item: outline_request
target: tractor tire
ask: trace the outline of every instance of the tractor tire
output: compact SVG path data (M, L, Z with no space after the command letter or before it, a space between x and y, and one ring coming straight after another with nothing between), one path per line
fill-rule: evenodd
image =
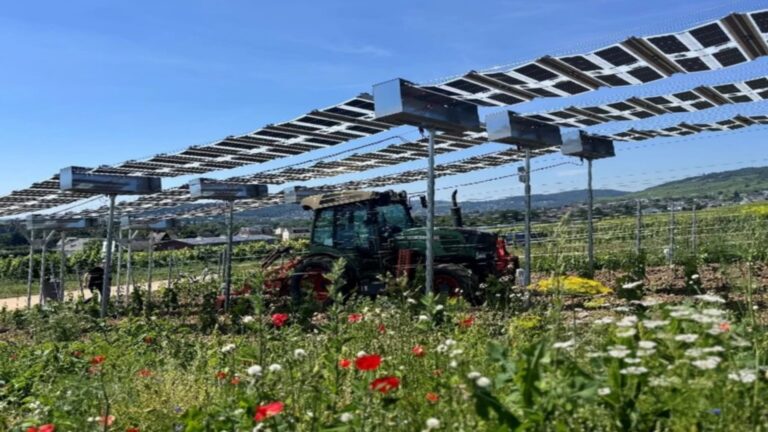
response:
M330 273L333 267L334 261L332 257L324 256L314 256L304 260L294 268L293 273L290 278L289 287L292 300L295 305L300 304L306 295L311 292L313 301L321 305L326 305L333 300L329 297L330 291L330 281L323 276ZM342 293L346 298L349 294L353 285L353 281L348 276L349 272L345 271L343 276L346 281L345 285L341 289Z
M478 278L472 271L465 267L455 264L436 264L434 272L434 286L433 291L436 295L440 295L450 297L456 297L463 296L471 305L478 305L482 303L482 296L478 293L479 283Z

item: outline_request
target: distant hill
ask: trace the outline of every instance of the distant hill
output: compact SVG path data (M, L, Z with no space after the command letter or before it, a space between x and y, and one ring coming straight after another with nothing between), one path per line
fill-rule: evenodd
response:
M509 197L492 200L480 201L461 201L461 189L458 195L460 205L464 213L480 213L492 211L507 210L521 210L525 208L525 196L519 196ZM587 189L547 194L534 194L530 197L534 208L556 208L576 203L586 202L587 196ZM617 190L605 189L595 189L593 192L595 199L604 199L621 197L627 194L627 192ZM438 201L436 208L438 214L448 214L451 206L450 202L446 201ZM419 213L422 209L419 207L415 213Z
M725 198L731 201L738 195L768 191L768 166L758 168L747 168L701 175L665 183L632 193L609 189L595 189L594 194L596 201L603 203L619 200L645 198L700 198L709 197L714 199ZM284 204L258 209L244 211L237 214L238 219L258 219L265 222L305 221L311 219L311 212L305 211L295 204ZM484 201L463 201L460 189L459 194L460 204L465 214L524 209L524 196L508 197ZM533 207L539 209L554 208L586 202L586 189L546 194L533 194L532 199ZM437 215L448 215L451 204L447 201L437 201ZM186 206L160 210L156 213L173 213ZM414 199L414 213L421 216L424 212Z
M283 204L260 209L249 210L238 213L237 217L243 219L251 218L274 219L309 219L312 213L302 210L299 205L289 204ZM484 201L461 201L461 191L459 191L459 198L462 209L466 213L480 213L503 210L523 210L525 205L524 197L520 196L510 197ZM549 194L532 194L532 205L536 208L555 208L579 202L586 202L587 190L576 190L572 191ZM613 198L622 196L628 193L624 191L596 189L594 193L595 198ZM451 202L438 200L435 212L440 215L449 214ZM413 213L417 215L423 213L423 209L418 205L418 200L413 200L412 205L414 206Z
M760 167L756 168L746 168L707 174L669 182L648 188L642 191L628 194L623 197L628 199L643 198L687 198L708 196L714 198L720 196L732 196L736 193L743 194L764 191L768 191L768 167Z

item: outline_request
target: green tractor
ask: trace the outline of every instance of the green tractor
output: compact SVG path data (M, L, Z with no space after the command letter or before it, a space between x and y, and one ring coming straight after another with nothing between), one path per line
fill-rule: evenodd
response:
M405 192L346 191L326 193L305 198L300 202L303 208L314 212L309 251L295 267L289 282L290 295L296 303L309 296L321 303L328 299L327 280L323 275L331 271L334 261L343 257L346 261L343 277L345 281L341 292L346 296L354 294L374 297L385 287L380 275L388 274L408 277L411 281L416 275L416 269L423 266L426 253L425 229L417 225L412 216L408 197ZM492 275L498 276L510 269L513 276L519 260L507 252L505 242L494 233L462 228L461 214L454 191L452 212L455 227L436 227L434 235L435 266L433 292L450 296L462 296L473 304L483 303L483 296L479 289L481 283Z

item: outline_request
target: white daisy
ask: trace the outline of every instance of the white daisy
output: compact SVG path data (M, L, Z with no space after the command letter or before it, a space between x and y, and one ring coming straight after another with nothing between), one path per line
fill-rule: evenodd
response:
M725 300L723 298L716 295L708 294L701 294L703 295L699 295L693 296L697 299L705 302L712 303L725 303Z
M247 374L251 376L257 377L262 375L262 367L259 365L251 365L247 370Z
M553 348L558 349L566 349L574 346L575 344L575 340L573 339L569 339L571 340L561 342L557 342L553 344Z
M755 371L750 369L744 369L728 374L728 378L732 380L747 384L752 383L757 380L757 376Z
M718 364L722 361L719 357L713 356L709 356L704 359L691 362L694 366L700 369L705 370L710 370L716 368Z
M622 374L627 375L639 375L644 374L648 372L648 369L644 367L640 366L631 366L618 371Z
M694 334L679 334L674 337L674 340L681 342L691 343L695 342L698 338L698 335Z
M638 342L638 346L643 349L654 349L657 345L657 343L653 341L647 340L642 340Z

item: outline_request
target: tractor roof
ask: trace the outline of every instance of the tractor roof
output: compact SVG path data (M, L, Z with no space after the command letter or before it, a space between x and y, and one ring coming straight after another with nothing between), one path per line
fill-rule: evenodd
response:
M305 198L301 201L301 206L306 210L315 210L363 201L377 200L383 198L387 198L392 201L407 201L407 196L404 191L399 193L391 190L381 192L373 191L362 191L357 190L353 191L349 191L331 192L312 196Z

